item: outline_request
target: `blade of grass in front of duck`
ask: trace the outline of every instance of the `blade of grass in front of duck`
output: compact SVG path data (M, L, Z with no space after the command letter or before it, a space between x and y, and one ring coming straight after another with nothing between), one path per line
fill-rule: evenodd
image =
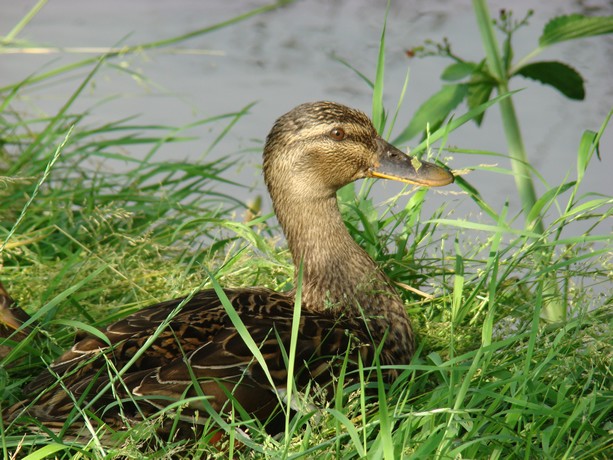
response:
M55 442L53 442L40 448L23 458L23 460L41 460L53 457L58 458L57 456L54 457L54 454L70 449L69 445L62 444ZM11 457L5 457L8 458L13 458Z
M268 368L267 364L258 346L253 339L242 320L229 300L223 289L213 275L207 271L212 285L223 306L225 311L241 338L254 356L258 363L261 367L272 389L277 388ZM275 393L279 403L282 407L282 401L277 391Z
M377 437L380 441L383 452L383 458L386 460L395 460L397 457L395 453L395 448L393 440L393 421L388 409L388 400L385 387L385 381L383 377L379 355L377 353L375 361L375 367L377 378L378 411L378 415L380 424L380 430Z
M534 312L526 350L522 373L525 376L531 375L531 370L533 366L533 358L541 325L540 319L541 317L541 310L544 306L543 297L545 287L541 281L537 286ZM526 392L529 392L530 379L525 378L520 381L516 392L515 396L525 400L530 399ZM521 417L521 413L510 413L508 421L510 426L514 428Z
M359 394L360 400L360 408L359 412L361 416L362 428L361 426L362 436L362 448L367 454L368 438L366 427L367 422L366 395L366 379L364 365L362 358L360 354L358 354L358 364L359 386L360 390Z
M201 421L196 422L202 424L205 428L203 432L204 437L208 435L206 427L223 430L229 437L229 447L232 451L235 437L237 437L236 422L236 411L240 411L241 420L248 421L250 417L237 402L231 389L227 388L223 385L220 385L220 389L224 392L227 399L231 405L230 412L230 423L211 405L210 400L211 396L205 394L196 375L193 371L192 366L187 366L188 370L196 396L188 397L187 392L191 390L187 387L182 398L165 406L162 412L171 412L176 409L178 414L184 407L192 402L196 405L202 405L211 421L206 421L203 425ZM240 442L259 453L263 453L261 446L253 442L249 436L238 435ZM241 385L239 380L235 385ZM176 421L178 426L179 421L177 417ZM187 356L183 355L186 361Z
M487 273L491 273L488 288L488 310L482 328L482 336L481 340L482 346L487 346L491 344L492 340L494 316L495 312L499 281L498 274L500 259L499 250L503 234L502 232L496 232L491 239L491 243L485 271ZM506 221L508 206L506 202L500 215L500 222Z
M349 434L354 446L354 450L359 453L361 459L367 457L367 447L366 442L362 443L358 433L357 428L342 411L344 410L343 401L346 391L345 385L347 368L350 361L350 355L352 344L350 342L345 354L342 366L340 372L335 393L335 408L337 413L343 415L344 418L335 418L336 435L338 440L337 451L337 455L341 454L340 446L341 437L343 433L341 429L341 424L345 427L345 431ZM360 397L361 401L365 401L366 385L366 380L364 376L362 358L360 353L357 354L358 366L358 383L360 390ZM363 424L366 419L362 419ZM364 417L367 415L363 412Z
M453 408L447 415L448 416L443 437L444 441L440 443L437 449L437 458L446 458L448 451L452 445L461 428L461 424L457 417L462 411L469 388L475 374L480 370L482 356L483 358L484 348L479 348L476 353L468 370L462 372L464 377L460 386L455 395L452 392L449 396L454 397ZM450 387L455 388L455 382ZM452 370L452 375L455 373Z
M73 329L77 331L82 331L93 337L95 337L108 346L112 346L111 345L109 338L98 328L85 323L81 321L69 319L53 319L46 324L52 325L56 325L65 326Z
M294 379L294 371L296 364L296 357L297 343L300 332L300 323L302 304L302 295L303 265L302 261L298 267L298 272L295 298L293 312L290 342L290 346L288 351L287 368L286 399L285 424L285 445L283 455L284 457L288 455L291 444L290 427L290 422L292 411L292 404L294 396L294 390L296 387ZM280 344L281 348L284 345Z
M198 292L204 287L200 285L189 293L170 313L159 325L132 357L122 368L117 370L115 375L110 376L108 383L98 391L96 395L89 400L82 410L85 411L94 405L105 393L111 389L116 382L121 380L123 376L141 357L153 344L164 330L169 326L173 319L192 298ZM104 265L99 271L106 268ZM90 275L92 278L94 274Z
M348 435L357 454L358 454L358 458L367 458L367 453L362 446L359 434L353 422L344 414L340 411L334 408L326 408L325 412L330 414L336 423L344 428L344 432L339 430L337 433L337 442L342 442L346 447L346 440L342 440L342 434ZM341 454L340 450L337 447L337 454Z
M451 330L449 346L449 353L451 358L453 358L455 353L454 343L455 337L455 330L460 324L463 318L462 311L465 281L464 272L464 260L458 239L454 239L455 255L455 262L453 280L453 285L451 311Z

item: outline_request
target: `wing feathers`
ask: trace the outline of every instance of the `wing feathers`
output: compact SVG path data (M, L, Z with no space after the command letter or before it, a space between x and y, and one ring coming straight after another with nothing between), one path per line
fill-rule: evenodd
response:
M284 387L288 378L286 362L292 328L293 300L291 296L263 289L226 290L227 295L265 359L267 368L277 388L271 388L261 363L257 362L234 327L214 291L202 291L188 301L149 347L145 348L146 341L185 299L178 299L143 309L109 326L103 331L112 346L93 336L84 337L50 366L53 373L45 373L28 385L26 392L38 393L56 383L56 375L61 376L63 385L72 395L58 388L42 395L37 402L36 416L43 421L59 419L74 407L73 399L98 397L97 406L101 408L115 401L115 397L145 399L137 412L148 413L165 406L160 397L173 400L204 395L216 411L227 407L229 395L249 413L268 417L277 405L278 397L275 392ZM303 311L301 317L294 380L301 388L312 379L323 385L330 380L332 369L339 364L338 354L344 356L351 341L347 330L360 330L355 324L345 324L334 318ZM134 364L118 379L115 373L136 357ZM367 356L371 353L369 347L363 346L357 350L349 350L353 357L357 357L356 351ZM116 382L106 396L99 394L112 379Z

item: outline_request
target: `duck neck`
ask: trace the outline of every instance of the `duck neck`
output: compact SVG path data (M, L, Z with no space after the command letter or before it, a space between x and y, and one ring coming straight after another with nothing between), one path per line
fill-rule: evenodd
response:
M309 199L301 203L293 202L290 207L276 202L275 210L286 237L296 267L302 266L302 301L310 310L331 312L336 315L366 321L370 335L378 343L386 341L384 348L392 353L390 361L407 363L413 350L413 336L411 326L402 301L391 285L389 280L370 257L350 236L342 219L335 195L317 200ZM298 278L298 268L294 277Z

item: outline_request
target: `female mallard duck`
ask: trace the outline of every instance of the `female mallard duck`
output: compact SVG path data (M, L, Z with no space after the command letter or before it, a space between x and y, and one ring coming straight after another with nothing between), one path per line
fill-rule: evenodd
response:
M323 385L330 381L339 362L333 357L348 356L351 362L373 363L376 357L387 368L386 375L390 380L396 375L392 365L408 364L414 350L413 332L402 301L383 272L349 235L337 206L336 193L339 188L361 178L376 177L429 186L441 186L453 182L453 175L441 167L411 158L382 139L365 114L336 103L319 102L300 105L278 119L267 138L263 164L264 178L296 267L302 267L302 278L295 281L302 286L302 308L298 330L294 380L299 389L313 381ZM24 389L29 399L9 409L9 420L24 412L51 427L76 423L80 416L74 405L86 406L107 423L121 428L127 419L141 419L181 399L193 397L188 407L191 411L204 409L197 396L204 396L216 412L229 411L229 399L263 422L275 411L288 380L286 356L291 341L295 291L282 293L263 288L236 288L223 291L260 351L266 366L256 360L214 290L205 290L192 296L155 304L108 326L100 336L89 335L81 339ZM17 329L24 316L11 318L12 301L4 291L3 323Z

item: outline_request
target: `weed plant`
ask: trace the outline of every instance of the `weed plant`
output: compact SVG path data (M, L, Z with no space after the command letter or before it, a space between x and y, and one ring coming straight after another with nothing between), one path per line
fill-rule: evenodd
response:
M560 185L540 199L539 210L559 210L559 215L541 232L514 228L505 208L493 211L477 188L460 175L459 183L488 213L486 222L450 218L445 207L425 213L426 189L408 190L378 206L370 198L371 181L341 191L342 209L350 232L399 286L417 330L419 350L392 386L363 381L338 393L336 400L287 418L285 433L273 439L255 424L246 443L234 419L211 418L211 426L219 426L228 435L224 446L211 444L207 436L193 446L170 440L155 440L157 419L142 422L127 432L111 433L96 430L77 440L56 435L36 425L0 423L2 458L131 458L145 455L155 458L373 458L612 458L613 400L611 381L613 292L611 288L610 232L601 229L613 210L611 197L575 194L590 172L588 168L607 120L599 130L585 136L579 148L575 182ZM193 163L156 161L156 152L167 142L180 142L182 126L141 127L129 118L92 126L86 114L71 114L71 104L111 56L97 60L88 76L57 114L40 120L15 110L15 103L33 81L50 81L70 68L3 88L0 116L0 276L7 288L38 323L26 340L4 339L5 353L0 363L0 391L3 408L20 400L22 386L73 343L75 333L92 331L151 303L181 296L202 288L259 285L285 291L292 279L293 266L270 215L254 216L242 202L215 189L224 179L229 160ZM544 324L540 318L545 299L544 274L554 278L570 315L562 324ZM432 156L431 145L441 139L440 153L449 132L509 95L502 95L435 129L414 151ZM382 105L385 38L382 34L379 66L373 84L373 119L381 132L390 132L394 124ZM593 222L586 235L560 239L561 230L579 220ZM110 158L125 165L111 173L96 166L98 161ZM150 152L140 161L122 153L138 144ZM241 121L247 110L200 122ZM481 241L468 247L462 242L477 231ZM366 386L374 386L378 404L366 396ZM543 266L543 251L550 255Z

